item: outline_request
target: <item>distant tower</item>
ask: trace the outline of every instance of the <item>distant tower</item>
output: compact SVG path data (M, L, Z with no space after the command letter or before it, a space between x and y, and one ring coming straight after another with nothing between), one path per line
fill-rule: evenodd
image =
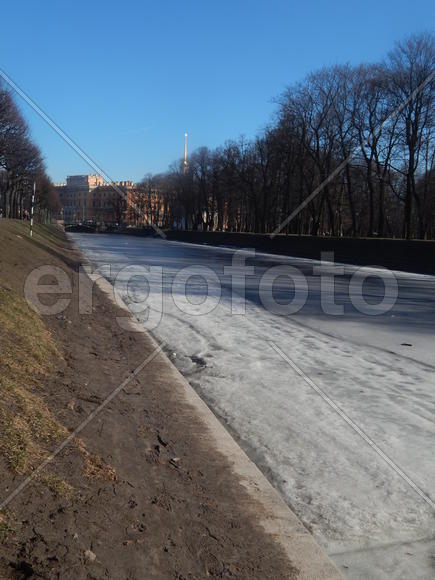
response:
M187 169L187 139L188 135L186 131L185 133L184 148L184 155L183 172L185 173Z

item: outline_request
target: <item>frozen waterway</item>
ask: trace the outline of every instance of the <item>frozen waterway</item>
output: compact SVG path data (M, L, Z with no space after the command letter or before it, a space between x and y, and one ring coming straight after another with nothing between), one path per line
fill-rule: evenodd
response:
M344 305L344 316L325 315L321 307L320 277L312 272L316 264L309 260L262 254L247 261L256 271L246 279L246 314L231 313L231 303L240 312L242 287L232 297L230 276L222 272L231 262L234 250L129 236L73 234L72 239L96 266L111 264L113 275L128 264L140 274L140 266L163 266L163 315L153 334L165 342L174 362L229 429L349 578L412 579L435 577L434 512L431 506L371 448L271 346L272 340L314 384L336 403L416 485L427 496L435 500L435 384L434 373L435 277L397 273L399 296L392 310L379 316L368 316L357 311L348 299L348 284L357 267L346 266L335 284L336 302ZM263 308L257 285L266 270L279 265L291 265L305 274L308 284L308 298L300 313L280 317ZM182 292L174 277L182 267L213 268L220 283L209 285L208 292L221 300L211 312L200 317L182 312L170 295ZM136 301L159 293L157 278L148 285L139 278L133 281L132 296ZM363 288L366 301L378 301L384 288L378 279L369 277ZM279 277L275 286L275 297L287 300L293 291L290 281ZM198 277L188 286L193 302L202 298L208 288Z

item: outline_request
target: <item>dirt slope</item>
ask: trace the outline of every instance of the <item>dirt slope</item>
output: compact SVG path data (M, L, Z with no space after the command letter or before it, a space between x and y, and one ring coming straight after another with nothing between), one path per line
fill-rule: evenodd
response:
M56 578L173 579L226 578L263 579L297 578L299 574L272 538L266 535L249 509L245 491L236 480L225 457L201 441L202 425L162 378L162 361L155 359L80 433L80 438L64 449L45 470L10 503L0 516L0 578ZM153 347L147 336L122 330L115 320L118 311L99 291L94 290L93 314L79 315L77 305L77 268L79 257L69 246L62 233L51 228L37 228L33 241L29 239L24 224L0 220L0 315L9 321L12 301L21 313L13 325L14 343L4 326L0 336L1 346L19 344L24 361L30 362L36 348L43 349L41 368L23 362L19 373L11 371L10 358L0 354L0 376L7 371L28 402L16 410L16 396L5 397L5 385L1 384L0 427L0 502L4 500L77 425L150 354ZM73 282L73 298L67 311L39 322L21 300L25 278L31 269L42 264L61 265ZM18 449L25 452L25 463L11 462L1 443L6 441L7 411L21 420L15 430L21 432L19 426L27 425L26 440ZM37 411L39 420L52 426L52 430L33 429L29 418Z

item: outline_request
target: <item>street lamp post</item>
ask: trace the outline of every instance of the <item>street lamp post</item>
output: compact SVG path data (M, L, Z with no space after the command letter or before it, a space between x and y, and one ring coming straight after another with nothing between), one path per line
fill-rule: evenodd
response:
M36 181L34 181L33 184L33 190L31 200L31 204L30 223L30 237L33 237L33 224L34 208L36 189Z

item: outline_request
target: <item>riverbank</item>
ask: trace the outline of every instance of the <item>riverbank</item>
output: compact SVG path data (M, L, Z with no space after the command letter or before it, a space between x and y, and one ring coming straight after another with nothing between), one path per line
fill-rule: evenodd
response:
M8 340L10 358L1 357L1 376L18 376L10 361L16 362L16 348L20 347L22 376L14 388L24 389L23 402L14 409L6 397L2 397L1 425L12 424L18 437L27 424L26 439L17 444L18 456L25 451L23 461L11 461L0 442L0 459L2 502L53 453L72 432L100 408L101 412L2 510L0 573L1 578L181 578L228 577L252 579L275 578L337 578L336 570L319 551L319 574L306 575L313 562L307 562L306 570L290 558L280 542L264 529L265 509L250 496L234 469L233 461L214 445L207 424L186 398L184 382L148 335L120 329L115 317L126 315L95 286L91 313L81 314L78 308L78 265L82 257L67 241L63 233L51 227L37 227L31 241L23 223L0 221L0 287L0 311L9 324L2 327L2 345ZM32 268L47 264L63 269L71 281L70 305L62 313L42 318L30 310L23 300L23 285ZM310 535L298 528L292 531L309 550L304 553L298 545L299 556L310 555ZM19 313L20 319L11 319L11 311ZM102 407L115 390L117 395ZM2 384L2 390L13 387Z

